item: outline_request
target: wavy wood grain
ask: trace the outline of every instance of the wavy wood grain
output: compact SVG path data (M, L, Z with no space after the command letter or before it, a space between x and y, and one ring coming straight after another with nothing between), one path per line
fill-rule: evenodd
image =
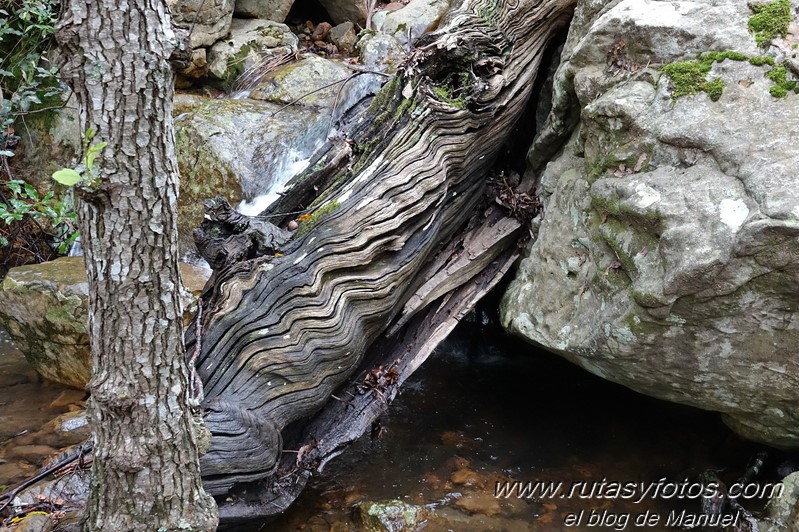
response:
M528 100L541 57L549 39L567 23L574 0L495 2L468 0L447 15L438 31L423 38L401 67L397 78L388 84L366 112L360 116L347 143L354 153L348 168L342 168L318 208L335 206L306 233L291 243L284 256L259 258L239 267L217 273L213 296L208 304L198 369L204 383L206 419L213 443L201 463L206 487L214 494L224 494L236 483L261 479L274 473L281 456L281 433L289 424L316 413L357 368L369 346L399 313L412 293L426 281L418 273L472 213L484 189L484 177ZM448 86L452 97L442 96L442 87ZM341 144L330 148L342 154Z

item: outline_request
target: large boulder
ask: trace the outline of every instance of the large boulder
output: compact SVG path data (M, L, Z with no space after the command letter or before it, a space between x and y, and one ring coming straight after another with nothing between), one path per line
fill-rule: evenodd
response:
M596 374L652 396L724 413L725 422L745 437L784 448L799 448L799 370L794 352L799 342L799 184L799 147L794 140L799 127L799 96L773 97L774 82L766 76L792 43L777 43L767 60L746 28L751 12L744 1L654 1L581 2L555 79L553 109L529 156L532 176L540 177L539 191L546 207L539 234L503 299L500 316L508 329L563 356ZM691 62L659 69L702 53L731 51ZM701 74L686 86L678 73L696 68Z
M78 388L84 388L90 376L89 338L88 327L88 282L82 257L64 257L51 262L14 268L10 270L0 286L0 325L7 330L17 346L34 369L45 378ZM201 291L211 271L181 262L180 268L184 284L191 293L185 294L184 307L188 312L194 299Z
M334 24L338 24L349 21L362 25L365 21L366 17L366 0L319 0L321 4L326 10Z
M386 13L385 17L377 18L381 21L379 30L395 37L406 47L410 46L413 42L426 33L435 30L438 26L441 19L450 7L450 0L411 0L404 7Z
M234 14L238 17L263 19L284 22L294 2L293 0L236 0Z
M298 39L285 24L261 19L233 19L230 25L230 34L228 38L215 43L210 49L207 55L208 69L212 76L230 85L243 73L271 56L296 52Z
M169 0L168 4L174 21L177 25L182 26L191 31L190 40L192 48L212 45L218 40L226 36L230 30L231 22L233 15L235 0Z

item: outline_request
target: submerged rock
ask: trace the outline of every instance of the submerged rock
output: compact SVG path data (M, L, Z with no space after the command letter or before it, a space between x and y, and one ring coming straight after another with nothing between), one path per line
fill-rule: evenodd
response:
M78 388L84 388L90 376L88 320L88 283L82 257L64 257L51 262L12 268L0 286L0 323L7 331L33 368L45 378ZM193 294L199 294L210 272L181 262L181 274L185 285ZM187 296L184 308L189 308L192 297Z
M611 2L583 2L578 10L555 81L553 109L528 158L546 208L540 232L502 301L502 323L510 330L565 357L593 373L655 397L722 412L727 423L743 436L783 448L799 448L799 393L794 351L799 339L799 180L795 170L799 164L795 132L799 130L799 96L772 97L768 63L745 59L763 54L746 28L750 12L745 3L728 1L709 3L624 0ZM702 52L732 49L740 55L723 54L710 66L707 79L724 89L715 94L700 87L694 95L679 96L674 80L655 67ZM560 145L557 156L539 171Z
M363 502L358 505L358 513L364 530L371 532L408 532L418 530L427 517L428 511L423 507L408 504L397 500L374 502Z

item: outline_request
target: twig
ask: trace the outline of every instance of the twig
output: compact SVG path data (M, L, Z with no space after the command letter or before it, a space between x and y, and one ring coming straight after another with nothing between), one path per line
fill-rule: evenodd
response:
M93 444L90 439L88 442L81 445L77 453L49 466L33 477L23 482L16 487L0 495L0 501L6 500L0 507L1 512L7 507L20 491L34 484L54 472L82 457L84 453L90 452L93 448Z
M324 85L306 93L300 96L294 100L288 103L273 113L270 117L272 117L289 107L297 103L308 96L340 83L345 83L355 76L368 73L375 74L390 78L392 76L387 74L369 70L354 69L355 73L347 77Z

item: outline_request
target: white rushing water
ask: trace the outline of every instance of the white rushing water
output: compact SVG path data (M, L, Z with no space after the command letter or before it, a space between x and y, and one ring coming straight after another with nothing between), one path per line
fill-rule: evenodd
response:
M277 176L272 184L266 192L257 196L250 200L243 200L237 207L237 211L248 216L256 216L268 207L279 198L283 190L285 183L293 177L307 168L310 162L310 158L306 158L296 160L289 165L288 171L281 176ZM297 158L299 154L296 150L291 150L289 157Z

